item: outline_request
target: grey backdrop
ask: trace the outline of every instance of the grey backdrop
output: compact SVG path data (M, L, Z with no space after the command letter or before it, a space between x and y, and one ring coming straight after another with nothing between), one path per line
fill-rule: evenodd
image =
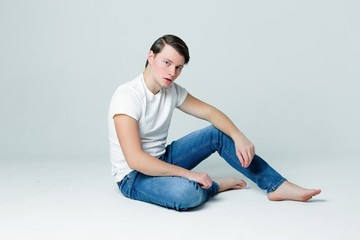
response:
M107 126L107 109L112 94L118 85L130 80L142 72L149 47L157 37L167 33L177 34L186 41L190 49L191 61L177 81L191 93L223 110L253 140L259 152L271 155L340 155L357 154L360 116L359 111L360 22L358 1L318 1L241 1L237 0L225 1L121 1L117 0L105 1L76 0L52 1L46 0L20 1L0 0L0 7L0 145L1 157L72 156L98 155L106 160L108 153ZM207 123L176 112L171 129L169 140L176 138Z

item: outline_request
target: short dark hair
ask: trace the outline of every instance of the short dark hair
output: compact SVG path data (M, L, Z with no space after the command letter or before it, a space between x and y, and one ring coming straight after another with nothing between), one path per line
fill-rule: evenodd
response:
M187 64L188 63L190 59L189 50L186 44L183 40L176 36L175 35L167 34L157 39L153 44L150 49L155 55L161 52L165 45L168 45L174 48L179 54L183 56L185 60L185 64ZM148 63L148 61L146 61L145 67L147 67Z

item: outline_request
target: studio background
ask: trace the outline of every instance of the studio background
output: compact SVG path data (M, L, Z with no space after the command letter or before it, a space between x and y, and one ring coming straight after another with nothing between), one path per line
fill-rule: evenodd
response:
M1 30L0 61L1 156L40 156L99 155L106 162L108 147L106 119L109 101L117 86L132 79L142 72L149 48L158 37L168 33L180 36L189 45L191 61L177 81L191 93L221 109L244 131L262 153L274 155L339 155L355 153L358 148L359 118L358 102L360 53L359 3L355 1L183 1L176 4L165 1L12 1L2 0L0 4L0 26ZM172 125L169 140L175 139L190 131L208 124L176 112Z
M359 182L359 129L360 29L359 1L351 0L277 1L203 0L166 1L78 0L0 0L0 238L9 240L30 239L169 239L215 239L232 239L328 239L357 239L360 234L358 225L360 193L354 184ZM150 46L159 37L168 33L180 36L188 45L191 58L177 82L195 96L222 110L255 144L257 152L287 178L305 187L321 188L323 192L309 203L267 201L266 194L248 181L247 189L219 194L199 209L180 213L123 197L113 181L110 170L107 116L111 96L119 85L131 80L142 72ZM201 127L206 127L208 123L175 111L169 135L169 142ZM242 177L233 171L215 154L197 170L208 172L213 179L231 176Z

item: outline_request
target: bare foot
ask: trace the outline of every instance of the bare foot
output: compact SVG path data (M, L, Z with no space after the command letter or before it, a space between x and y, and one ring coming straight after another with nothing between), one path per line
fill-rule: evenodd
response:
M319 189L306 189L287 181L286 181L282 184L281 184L279 188L273 192L267 194L269 200L274 201L291 200L296 201L300 201L304 202L309 200L310 199L314 196L319 194L322 191Z
M236 179L238 178L230 177L232 178L228 178L218 181L217 182L220 187L219 192L221 192L229 190L235 190L244 188L247 185L245 181L241 179Z

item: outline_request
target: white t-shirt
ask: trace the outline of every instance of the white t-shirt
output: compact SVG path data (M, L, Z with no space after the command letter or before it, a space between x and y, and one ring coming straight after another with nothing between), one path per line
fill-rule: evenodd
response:
M110 147L110 157L112 165L112 173L116 182L121 181L126 175L132 171L129 167L122 152L117 136L113 119L114 115L119 114L125 114L133 118L138 121L139 128L139 132L143 150L154 157L159 157L165 153L165 147L172 115L174 109L182 104L187 95L187 91L176 83L173 83L166 88L162 88L155 96L146 86L142 74L133 80L118 87L111 99L108 116L108 120Z

